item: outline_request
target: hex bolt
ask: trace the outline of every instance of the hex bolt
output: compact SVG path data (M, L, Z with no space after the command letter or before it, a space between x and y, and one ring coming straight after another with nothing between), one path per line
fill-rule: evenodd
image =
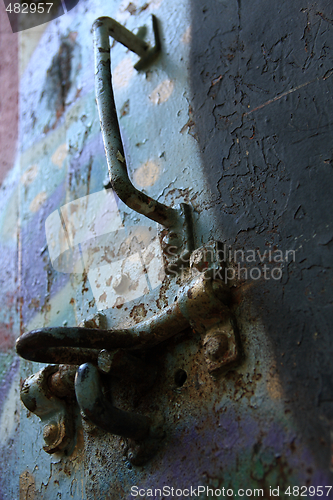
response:
M227 335L223 334L218 334L220 335L215 335L209 338L205 344L205 354L210 360L215 361L219 360L229 349L229 343Z

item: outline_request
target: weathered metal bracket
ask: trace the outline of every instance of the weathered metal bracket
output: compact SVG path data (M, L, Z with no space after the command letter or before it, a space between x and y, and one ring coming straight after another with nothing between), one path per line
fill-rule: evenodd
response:
M54 386L59 388L59 378L61 378L58 365L50 365L26 379L23 384L21 390L21 399L28 410L40 417L43 424L43 437L45 442L43 449L49 454L64 451L69 447L74 436L74 422L73 405L68 403L65 399L60 399L52 389L52 379ZM70 387L70 381L67 380L75 375L75 370L66 370L67 386ZM67 387L60 395L68 395ZM63 390L64 384L60 384L60 391Z
M200 274L181 287L175 301L155 315L144 321L124 329L96 329L81 327L56 327L44 328L25 333L17 340L16 347L17 353L25 359L47 363L63 362L76 365L88 362L97 364L98 356L101 349L113 350L121 348L130 350L150 348L166 340L190 326L198 332L204 332L217 323L225 322L226 318L230 318L230 311L226 304L229 293L229 287L219 280L213 280L208 272Z
M240 347L235 323L228 305L230 298L230 289L224 278L223 264L219 256L219 244L214 241L193 252L190 258L190 269L193 276L180 288L175 301L154 316L133 326L122 329L104 329L100 321L91 321L97 328L78 327L68 328L64 327L44 328L23 334L17 341L16 349L20 356L29 360L50 363L64 362L70 365L81 365L76 373L75 386L76 397L82 413L101 429L145 444L133 458L133 463L141 463L152 455L163 436L160 424L156 427L148 417L123 411L115 407L104 395L98 369L105 373L116 373L130 366L129 373L132 378L145 379L148 385L153 384L154 374L149 373L138 358L128 358L130 351L146 349L158 344L189 327L202 334L205 360L210 374L231 365L240 358ZM53 422L55 413L59 413L58 419L64 420L64 407L57 401L45 396L45 370L29 378L25 383L22 398L27 407L41 417ZM45 450L51 453L60 449L58 444L53 444ZM40 403L35 406L34 399L37 390ZM37 387L43 387L42 395ZM57 427L62 428L63 423L59 423Z

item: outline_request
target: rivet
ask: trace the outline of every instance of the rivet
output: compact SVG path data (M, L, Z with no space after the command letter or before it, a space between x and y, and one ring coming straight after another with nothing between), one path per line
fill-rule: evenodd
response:
M44 426L43 431L43 436L44 440L47 445L52 445L56 440L58 436L58 425L54 422L52 422Z

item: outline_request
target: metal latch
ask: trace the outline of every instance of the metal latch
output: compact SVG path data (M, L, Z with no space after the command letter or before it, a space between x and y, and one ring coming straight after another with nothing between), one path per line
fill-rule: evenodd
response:
M162 225L161 244L164 254L165 272L185 266L185 277L181 282L176 295L170 303L158 313L143 321L127 328L107 328L103 323L103 317L99 314L84 326L44 328L25 333L17 340L17 353L23 358L35 361L55 364L42 370L25 381L21 391L21 398L26 407L40 417L44 424L45 451L52 453L68 449L68 444L73 438L74 414L71 408L76 400L83 416L102 429L130 440L136 452L127 454L133 464L143 463L153 455L164 435L161 419L125 411L113 406L110 387L105 391L106 380L117 372L125 373L135 384L143 384L147 391L154 382L155 374L135 353L144 351L162 342L187 328L201 334L208 370L211 374L239 360L240 350L235 323L229 308L230 292L224 273L219 243L212 242L194 250L190 205L183 204L177 208L169 207L149 197L135 188L129 179L116 111L111 81L110 50L109 36L112 36L141 57L135 68L141 70L156 60L161 49L157 20L153 15L153 28L155 36L155 47L151 48L145 42L112 19L104 17L97 20L93 26L95 54L95 80L97 101L106 156L112 188L129 207ZM59 386L66 389L59 392ZM169 281L177 279L169 276ZM63 365L68 365L67 372Z

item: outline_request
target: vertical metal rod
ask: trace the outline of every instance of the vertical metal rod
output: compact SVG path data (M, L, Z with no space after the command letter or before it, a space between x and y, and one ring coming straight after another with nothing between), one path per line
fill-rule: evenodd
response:
M129 178L122 143L112 87L112 80L110 58L110 48L109 37L111 33L116 33L118 39L136 53L147 53L147 44L120 25L109 18L100 18L93 24L95 57L95 89L105 150L112 187L123 202L132 209L159 223L168 228L173 228L181 224L181 215L177 210L156 201L134 187Z

